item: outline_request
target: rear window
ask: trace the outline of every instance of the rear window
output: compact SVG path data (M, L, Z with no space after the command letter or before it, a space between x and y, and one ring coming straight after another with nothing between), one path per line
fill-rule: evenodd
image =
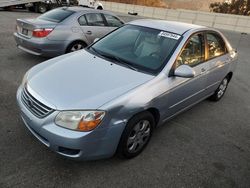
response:
M55 9L53 10L52 10L38 17L38 19L48 20L49 21L58 23L61 22L68 17L74 13L75 12L67 9Z

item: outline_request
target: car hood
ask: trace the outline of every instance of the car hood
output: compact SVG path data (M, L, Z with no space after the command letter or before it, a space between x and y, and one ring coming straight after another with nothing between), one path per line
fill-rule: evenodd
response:
M98 57L84 50L82 50L77 52L61 56L40 64L31 69L28 73L27 84L30 89L35 92L37 97L44 100L48 104L59 110L88 109L97 109L104 104L138 86L152 79L154 76L140 72L135 71L119 65L111 63L108 61Z

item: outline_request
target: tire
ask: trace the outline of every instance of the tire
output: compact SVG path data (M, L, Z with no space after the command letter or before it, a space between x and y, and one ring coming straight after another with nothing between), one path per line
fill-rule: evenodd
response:
M97 8L98 10L102 10L104 9L100 6L98 6Z
M221 82L220 84L212 96L211 96L208 98L212 101L219 101L224 95L228 86L229 80L230 82L229 76L226 76Z
M76 41L72 43L68 46L68 47L66 51L66 53L69 53L80 50L88 46L87 45L87 44L81 41Z
M44 3L41 3L37 4L37 12L42 14L46 12L47 11L47 7Z
M135 16L139 14L135 12L134 12L128 12L129 15L134 15Z
M137 156L142 152L149 142L151 138L155 124L155 120L153 116L150 112L146 111L136 115L129 120L124 130L119 143L117 151L118 156L122 158L126 158L129 159Z

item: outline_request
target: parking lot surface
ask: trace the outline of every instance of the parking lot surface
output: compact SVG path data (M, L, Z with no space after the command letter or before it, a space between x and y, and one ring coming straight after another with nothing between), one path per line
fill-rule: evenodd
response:
M21 81L24 74L29 68L46 60L46 58L33 56L21 51L17 48L12 34L15 28L15 22L16 18L35 17L39 14L22 11L16 12L0 11L0 187L120 187L240 187L250 187L250 62L250 35L244 35L239 46L239 60L237 69L223 99L215 104L207 100L200 103L191 109L179 115L156 130L148 146L140 156L131 160L122 160L116 157L99 161L77 162L66 159L52 152L38 141L24 126L19 115L16 103L16 90ZM241 33L223 31L235 48L237 46ZM119 15L127 22L138 17Z

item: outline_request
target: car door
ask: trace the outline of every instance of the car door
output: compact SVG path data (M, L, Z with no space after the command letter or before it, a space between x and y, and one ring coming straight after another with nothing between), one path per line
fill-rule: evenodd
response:
M105 23L105 21L100 13L89 13L82 15L78 20L81 28L89 43L91 43L93 42L95 38L100 38L107 34L110 30L109 29Z
M166 95L166 99L168 106L166 113L166 117L170 117L180 111L184 110L191 105L197 102L206 97L205 91L207 79L207 70L209 66L205 59L205 39L203 33L196 33L189 38L183 48L181 52L177 58L175 64L173 65L172 72L178 67L185 64L193 68L195 72L195 76L191 78L187 78L179 77L175 76L174 74L168 78L168 87L169 89Z
M212 93L215 91L222 80L227 74L229 69L230 63L232 59L229 54L225 42L219 33L215 32L211 32L207 31L205 36L206 38L207 49L207 53L208 55L207 60L209 64L208 78L207 80L208 84L207 91L208 93Z

